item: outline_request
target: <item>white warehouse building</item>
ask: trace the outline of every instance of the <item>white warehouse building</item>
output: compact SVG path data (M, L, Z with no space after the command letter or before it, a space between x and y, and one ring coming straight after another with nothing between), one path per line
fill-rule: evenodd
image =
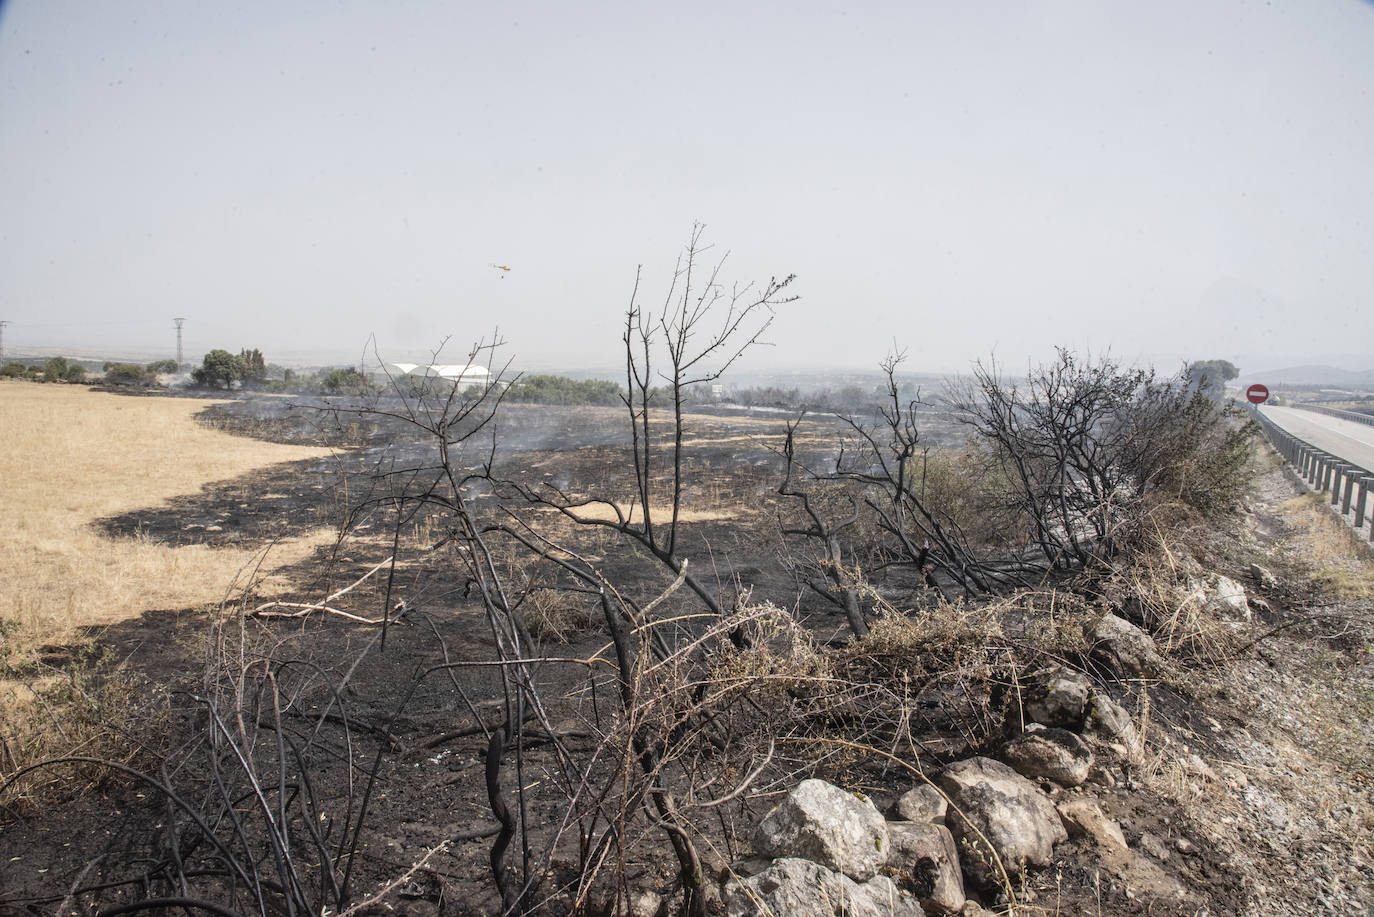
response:
M472 364L428 364L392 363L391 366L402 375L414 376L424 378L442 378L456 384L469 385L487 385L493 376L486 367Z

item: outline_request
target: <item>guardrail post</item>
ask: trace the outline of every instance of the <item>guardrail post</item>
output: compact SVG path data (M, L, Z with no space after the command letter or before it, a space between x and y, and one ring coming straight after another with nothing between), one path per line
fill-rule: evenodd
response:
M1354 527L1358 530L1363 526L1368 494L1371 486L1374 482L1374 477L1364 476L1358 481L1358 491L1355 503L1355 512ZM1373 535L1374 533L1374 526L1370 526Z
M1342 488L1341 511L1343 516L1349 513L1352 500L1354 486L1356 482L1355 468L1350 468L1345 476L1344 485Z
M1343 480L1349 476L1350 467L1341 461L1334 464L1332 471L1330 490L1330 502L1332 506L1337 505L1340 501Z

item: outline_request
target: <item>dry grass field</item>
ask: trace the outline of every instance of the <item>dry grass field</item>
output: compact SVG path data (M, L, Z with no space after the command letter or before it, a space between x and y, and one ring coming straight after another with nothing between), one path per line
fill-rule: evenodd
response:
M112 514L153 506L196 492L208 482L230 478L274 463L328 455L324 449L270 444L206 429L192 419L206 402L187 399L122 397L72 386L0 382L0 563L0 715L12 725L1 732L28 733L22 721L52 673L33 666L38 648L88 639L92 628L137 616L148 609L180 609L219 603L239 573L257 564L259 551L248 548L210 548L202 544L168 545L137 538L108 539L93 528L93 521ZM275 546L257 572L267 578L257 591L270 595L282 585L272 581L271 570L302 559L333 534L326 529Z

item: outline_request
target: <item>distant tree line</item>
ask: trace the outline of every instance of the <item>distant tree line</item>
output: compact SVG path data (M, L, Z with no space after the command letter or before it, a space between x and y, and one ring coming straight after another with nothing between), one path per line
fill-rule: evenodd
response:
M791 410L827 411L843 413L860 413L869 412L884 405L888 395L885 385L878 384L867 386L856 383L847 383L833 387L824 387L804 392L800 388L768 385L732 389L727 399L731 403L754 407L767 407ZM898 382L899 395L908 400L916 400L919 395L919 388L912 382Z
M238 387L244 390L302 394L313 393L358 395L374 393L379 389L361 370L351 367L332 368L304 373L268 363L260 349L242 349L238 355L222 349L214 349L204 355L201 365L191 371L191 380L198 386L228 390Z
M568 405L617 406L623 404L623 387L617 383L600 379L577 380L562 376L547 374L536 374L523 377L510 388L504 400L511 402Z
M48 358L43 364L26 365L19 362L9 362L0 367L0 377L41 382L83 382L87 371L80 363L70 362L63 356Z
M43 364L26 365L20 362L9 362L0 367L0 378L17 379L40 382L101 383L112 385L129 385L152 386L158 384L158 375L176 373L179 367L175 360L165 359L144 364L110 361L103 362L100 374L87 369L82 363L60 356L47 359Z

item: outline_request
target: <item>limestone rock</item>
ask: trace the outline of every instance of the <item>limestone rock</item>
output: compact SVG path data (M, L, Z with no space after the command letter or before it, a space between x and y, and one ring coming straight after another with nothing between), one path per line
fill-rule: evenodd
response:
M761 873L770 867L773 861L766 857L752 857L741 861L737 861L729 866L730 877L741 879L750 878Z
M888 870L899 878L899 885L911 891L919 900L927 912L955 914L966 901L957 848L951 834L945 826L929 823L894 822L888 824L892 845L888 861Z
M754 854L774 858L801 857L842 873L859 882L874 877L887 858L889 839L885 821L872 802L818 779L803 781L759 823L754 836Z
M1141 629L1108 612L1093 628L1090 641L1092 655L1104 663L1118 678L1151 673L1158 669L1162 661L1157 652L1152 638Z
M937 789L927 784L921 784L901 796L894 805L892 810L898 820L918 823L943 823L947 810L947 802Z
M1031 782L1002 763L984 757L974 757L951 765L942 771L936 780L950 798L949 827L960 847L962 864L966 875L978 882L985 882L996 875L996 868L980 833L998 856L1009 875L1020 874L1024 864L1045 865L1050 862L1054 845L1067 839L1067 832L1051 800Z
M834 917L837 913L850 917L923 917L924 911L914 898L898 889L890 879L882 875L862 884L809 860L788 857L775 860L768 869L750 878L730 881L724 891L727 917L755 917L759 915L787 915L791 917Z
M1092 686L1085 676L1065 669L1055 669L1042 674L1026 691L1025 714L1033 722L1077 731L1081 729Z
M1087 779L1093 763L1093 755L1087 744L1074 733L1058 728L1042 728L1027 732L1009 741L1002 749L1002 759L1023 776L1035 779L1047 779L1065 787L1077 786Z
M1204 610L1221 617L1238 621L1249 621L1251 617L1244 586L1225 576L1215 574L1203 580L1193 580L1189 582L1190 597L1195 599Z

